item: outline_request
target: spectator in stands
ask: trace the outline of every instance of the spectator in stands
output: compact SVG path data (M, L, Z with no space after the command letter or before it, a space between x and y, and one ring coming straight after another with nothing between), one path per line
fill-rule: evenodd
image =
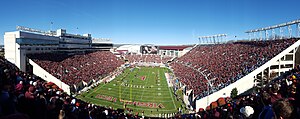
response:
M254 112L253 108L250 106L244 106L246 107L242 107L240 110L241 115L242 113L241 118L244 119L251 119L252 117L252 115Z
M273 103L278 100L283 98L281 96L281 95L282 94L278 93L279 89L279 87L277 83L276 83L272 85L270 93L271 99L271 103Z
M84 82L84 84L90 84L93 82L95 82L104 77L111 75L111 72L115 71L123 62L122 60L117 58L115 55L108 51L97 51L95 52L89 52L82 54L78 54L78 52L75 56L74 54L70 55L63 53L46 53L30 55L28 57L32 59L32 60L54 76L55 77L61 80L72 87L80 87L82 86L77 86L75 85L79 85ZM79 90L81 90L77 88L75 92Z
M261 101L264 106L262 111L261 112L259 116L259 119L270 119L274 117L274 112L272 110L271 101L271 97L267 92L263 92L261 96Z
M290 119L291 116L293 111L288 100L280 99L282 100L278 100L275 102L274 103L272 108L273 108L275 115L277 118L278 119Z

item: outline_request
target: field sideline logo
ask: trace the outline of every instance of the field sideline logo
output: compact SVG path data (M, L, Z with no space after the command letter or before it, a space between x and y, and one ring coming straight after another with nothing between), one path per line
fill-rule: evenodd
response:
M132 102L133 101L128 101L120 99L120 102L127 105L133 105L141 107L145 107L156 108L165 108L163 104L161 103L144 102L140 102L136 101ZM109 96L98 94L98 95L94 97L100 99L101 99L109 101L116 102L117 100L118 99L110 96Z

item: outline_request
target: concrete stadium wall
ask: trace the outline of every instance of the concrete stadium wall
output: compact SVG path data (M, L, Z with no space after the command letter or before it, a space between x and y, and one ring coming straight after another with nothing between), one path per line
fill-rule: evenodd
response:
M33 74L35 74L35 75L40 77L48 82L52 82L56 84L59 88L63 89L63 91L67 93L69 96L70 94L70 86L66 84L60 80L53 76L41 67L35 63L35 62L30 59L29 58L29 62L33 67Z
M254 77L258 74L262 72L267 68L274 64L278 64L277 60L281 58L296 48L300 45L300 40L298 40L298 41L286 49L270 60L260 67L250 73L242 78L233 83L226 87L208 96L202 98L198 100L196 100L196 109L198 112L199 108L204 108L204 109L212 102L217 101L218 98L223 97L230 97L231 90L234 88L237 88L238 92L238 94L240 94L250 89L254 86Z

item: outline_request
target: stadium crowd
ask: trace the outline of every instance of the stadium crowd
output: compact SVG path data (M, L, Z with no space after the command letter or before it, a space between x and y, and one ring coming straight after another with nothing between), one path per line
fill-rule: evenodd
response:
M117 118L123 119L128 118L141 118L138 113L134 114L131 111L127 112L123 110L109 107L97 106L88 102L84 102L66 94L58 86L51 82L46 82L42 79L34 75L22 72L14 65L9 62L0 56L0 88L1 92L0 97L0 118L5 119L15 118L20 119L38 119L42 118L47 119L94 119ZM296 41L296 39L286 40L240 42L208 46L198 46L188 53L171 64L175 74L189 89L193 89L195 94L203 97L213 92L208 92L207 88L207 81L203 75L209 75L208 78L215 78L214 87L218 90L234 82L260 66ZM212 118L217 119L226 118L243 119L252 118L267 119L276 118L295 119L300 118L300 105L299 101L300 95L300 81L300 65L297 65L294 69L288 72L284 75L264 85L264 87L249 95L245 95L239 96L233 99L227 98L221 98L209 106L205 110L200 108L196 114L176 114L174 118L199 118L208 119ZM94 52L81 55L45 54L28 56L53 75L60 78L69 85L82 81L90 82L88 81L107 75L123 63L122 61L117 59L114 55L107 51ZM135 61L155 62L159 61L163 62L161 58L157 60L157 56L148 56L150 57L128 59L128 60Z
M127 112L120 109L115 109L108 107L97 106L77 99L66 94L54 84L51 82L47 82L33 75L19 71L18 68L0 56L0 75L1 73L0 88L1 92L0 97L0 118L3 119L58 119L94 119L117 118L121 119L130 118L141 118L137 113ZM181 114L179 113L175 114L174 118L181 118L222 119L228 118L231 119L272 119L277 118L292 119L296 119L300 118L300 105L299 101L300 95L300 65L297 65L294 69L279 77L270 82L267 82L263 87L248 95L240 95L233 99L229 98L221 98L216 101L211 103L205 110L201 108L194 114Z
M64 53L50 53L36 54L29 56L36 63L54 76L60 79L64 82L69 85L75 85L82 81L89 83L94 80L95 81L108 75L108 74L116 69L123 64L123 61L118 59L111 52L107 51L98 51L96 52L88 53L77 55L71 55L69 56Z
M128 60L131 63L139 62L158 63L168 63L166 62L172 59L172 57L167 56L163 56L155 54L126 54L128 55L123 55L124 59Z
M51 82L46 82L42 79L34 75L22 72L14 65L9 62L4 58L0 57L0 74L1 78L0 83L0 118L3 119L104 119L108 118L113 119L117 118L122 119L128 118L137 119L141 118L138 115L131 112L125 113L126 111L118 109L114 109L110 107L97 106L80 100L70 96L63 92L63 90L59 89L58 86Z
M274 79L275 80L265 82L263 87L257 88L249 94L242 95L238 96L233 99L229 98L220 98L216 101L211 103L206 109L200 108L195 116L202 117L200 118L207 119L213 118L216 119L265 119L300 119L300 101L299 103L300 95L300 65L297 65L295 68L287 72L283 75Z
M221 89L227 86L246 75L265 63L295 42L296 42L296 39L288 39L286 40L280 40L258 41L234 42L234 43L211 45L200 45L196 47L173 63L171 65L173 69L176 76L179 77L180 81L187 85L188 90L193 88L195 95L199 95L199 98L205 97L213 92ZM213 90L208 90L207 86L203 87L203 82L207 82L207 80L213 79L210 87L214 87Z

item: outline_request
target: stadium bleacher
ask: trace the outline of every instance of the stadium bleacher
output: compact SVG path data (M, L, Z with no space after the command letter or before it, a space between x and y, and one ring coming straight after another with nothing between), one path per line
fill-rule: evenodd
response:
M118 118L141 118L136 114L125 114L124 110L120 109L116 109L108 107L99 106L85 102L70 96L63 92L63 90L59 89L58 86L51 82L46 82L38 77L27 73L22 72L14 65L2 57L0 57L0 75L1 73L0 88L1 92L0 97L0 118L3 119L58 119L56 118L63 119L67 118L70 119L84 119L91 118L95 119Z
M220 98L214 102L211 103L206 109L200 108L196 115L203 118L216 118L221 119L225 118L234 119L236 118L241 119L272 119L276 118L293 119L299 119L300 117L299 109L300 103L299 104L300 94L299 90L300 70L300 65L296 65L295 68L287 72L281 77L277 77L272 81L256 91L246 95L240 95L233 99L226 99Z
M257 68L275 56L296 41L296 39L286 39L284 40L256 41L237 42L225 44L209 45L200 45L181 57L176 61L171 64L174 70L175 76L179 77L180 81L186 85L188 90L193 89L195 94L195 95L199 95L199 98L205 97L214 91L210 89L208 93L207 82L205 76L209 79L214 79L214 83L212 83L212 87L214 87L216 91L221 89L229 85ZM204 76L199 72L204 72L202 73L207 74Z
M6 119L14 118L23 119L36 119L43 118L47 119L66 118L78 119L89 118L97 119L114 118L142 118L137 114L133 114L132 112L126 113L122 110L109 107L97 106L88 102L84 102L66 94L58 86L51 82L46 82L42 79L34 75L22 72L14 65L0 56L0 88L1 92L0 99L0 117ZM206 45L197 46L185 55L170 63L175 74L188 89L193 89L195 95L203 97L213 93L213 91L207 92L208 83L203 73L210 79L216 78L214 84L215 90L219 90L229 85L254 70L297 41L297 39L286 39L284 40L256 41L238 42L228 44ZM174 118L214 118L218 119L223 118L258 118L279 117L296 119L300 117L299 93L300 65L296 65L293 70L289 71L283 76L278 78L256 92L249 95L242 95L232 99L219 99L212 103L205 109L199 109L197 113L191 114L176 114ZM100 77L103 77L113 71L124 62L108 51L99 51L78 55L53 54L51 53L35 54L28 57L45 69L54 76L61 79L67 84L72 85L81 81L89 82L93 79L96 80ZM164 63L172 58L163 58L157 55L128 55L124 58L132 62L160 62Z
M62 81L69 85L73 85L81 82L82 81L89 83L93 80L97 81L97 80L106 76L111 72L115 70L115 69L123 64L122 60L116 58L111 52L107 51L99 51L95 52L77 55L68 55L61 53L62 54L56 53L50 53L36 54L29 56L35 62L51 74L59 79L62 79Z

